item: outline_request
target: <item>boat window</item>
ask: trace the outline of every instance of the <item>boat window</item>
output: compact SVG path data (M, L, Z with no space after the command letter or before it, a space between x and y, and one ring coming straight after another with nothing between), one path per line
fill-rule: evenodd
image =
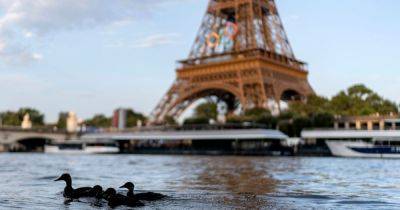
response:
M380 123L379 122L375 122L374 124L373 122L373 130L380 130Z
M339 130L340 129L344 129L345 127L345 123L343 122L339 122L338 125Z
M400 122L396 122L395 124L396 128L394 129L399 130L400 130Z
M368 128L368 123L364 122L365 123L361 123L361 129L363 130L367 130Z
M390 145L395 146L400 146L400 141L396 140L397 141L392 141L391 140Z
M62 144L58 145L59 149L62 150L81 150L83 149L83 145L81 144Z
M87 146L103 147L114 147L117 145L114 143L88 143Z
M393 124L390 122L385 122L385 130L392 130L393 129L393 125L392 127Z
M356 123L352 122L350 123L349 124L349 128L352 129L356 129Z

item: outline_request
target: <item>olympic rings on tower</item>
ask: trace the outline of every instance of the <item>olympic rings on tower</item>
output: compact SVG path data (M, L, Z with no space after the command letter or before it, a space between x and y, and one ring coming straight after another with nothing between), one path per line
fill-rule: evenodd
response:
M226 25L224 33L224 35L229 37L229 38L233 40L236 36L238 33L238 27L235 23L231 22L227 22ZM229 30L230 29L232 30Z
M215 32L213 32L209 34L206 40L207 44L209 47L214 48L218 46L220 42L220 35L219 35Z
M211 32L206 38L206 44L211 48L216 48L221 44L223 44L225 48L230 48L234 45L234 40L239 31L237 24L233 22L229 21L225 23L225 28L221 29L219 33L215 32Z

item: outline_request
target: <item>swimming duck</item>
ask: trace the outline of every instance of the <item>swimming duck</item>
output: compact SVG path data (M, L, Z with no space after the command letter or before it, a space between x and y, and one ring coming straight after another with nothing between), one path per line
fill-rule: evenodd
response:
M137 207L144 206L144 204L138 200L133 198L122 195L121 194L117 194L116 190L112 188L108 188L104 193L104 199L108 201L108 205L112 208L114 208L118 206L125 205L129 207Z
M77 199L81 197L87 197L90 192L93 189L90 187L85 187L74 189L73 190L72 183L72 179L70 175L71 174L66 173L64 175L63 173L60 177L53 181L65 181L66 185L66 186L64 189L63 196L67 198Z
M87 195L87 197L93 197L97 199L102 199L103 197L103 189L100 185L96 185L90 190L89 191Z
M128 189L127 196L133 198L140 200L149 201L154 201L162 199L166 197L165 195L158 193L151 192L141 193L134 194L134 185L132 182L128 182L119 188L124 188Z

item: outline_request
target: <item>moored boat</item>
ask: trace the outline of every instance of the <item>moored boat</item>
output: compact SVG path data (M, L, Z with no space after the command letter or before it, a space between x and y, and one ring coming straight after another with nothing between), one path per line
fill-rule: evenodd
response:
M62 154L108 154L119 153L119 149L118 145L114 142L110 141L100 141L102 142L96 141L70 140L63 142L50 143L45 145L44 151L45 153Z
M332 154L332 155L342 157L354 157L377 158L400 158L400 139L374 139L371 141L346 141L342 140L334 141L326 141L326 143Z

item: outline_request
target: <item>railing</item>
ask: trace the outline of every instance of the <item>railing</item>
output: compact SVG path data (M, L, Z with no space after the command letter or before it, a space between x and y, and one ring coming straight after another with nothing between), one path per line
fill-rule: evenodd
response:
M116 133L127 132L164 131L185 131L214 130L231 130L236 129L234 130L241 129L268 129L268 127L262 124L250 123L228 123L226 124L220 124L212 125L198 124L177 126L169 125L171 126L164 125L166 126L149 126L129 128L122 130L115 128L89 128L83 131L77 131L76 133L78 136L86 134L95 133ZM0 131L13 132L27 132L25 133L32 132L41 133L64 134L68 134L66 130L56 130L46 127L40 127L29 129L23 129L19 127L8 126L0 127Z
M219 125L212 125L196 124L192 125L174 126L148 126L137 128L131 128L122 130L114 129L116 128L103 129L95 130L87 132L85 133L119 133L123 132L156 131L187 131L210 130L231 130L236 129L234 130L241 129L265 129L269 128L262 124L248 123L227 123L229 124Z
M183 60L178 62L178 69L180 69L194 66L204 64L227 61L236 58L255 58L257 57L262 58L266 58L272 61L275 61L289 66L294 67L306 72L308 71L308 65L304 62L298 60L294 58L289 58L289 57L272 52L261 49L252 49L250 50L236 52L217 54L198 58L194 58Z
M400 129L400 127L392 128L385 127L384 129L376 128L371 129L365 128L360 129L354 128L347 128L349 129L343 128L309 128L303 129L303 131L399 131Z
M57 129L46 127L34 127L30 129L22 129L21 127L17 126L1 126L0 129L0 131L15 132L29 132L46 133L66 133L67 131L63 129Z

